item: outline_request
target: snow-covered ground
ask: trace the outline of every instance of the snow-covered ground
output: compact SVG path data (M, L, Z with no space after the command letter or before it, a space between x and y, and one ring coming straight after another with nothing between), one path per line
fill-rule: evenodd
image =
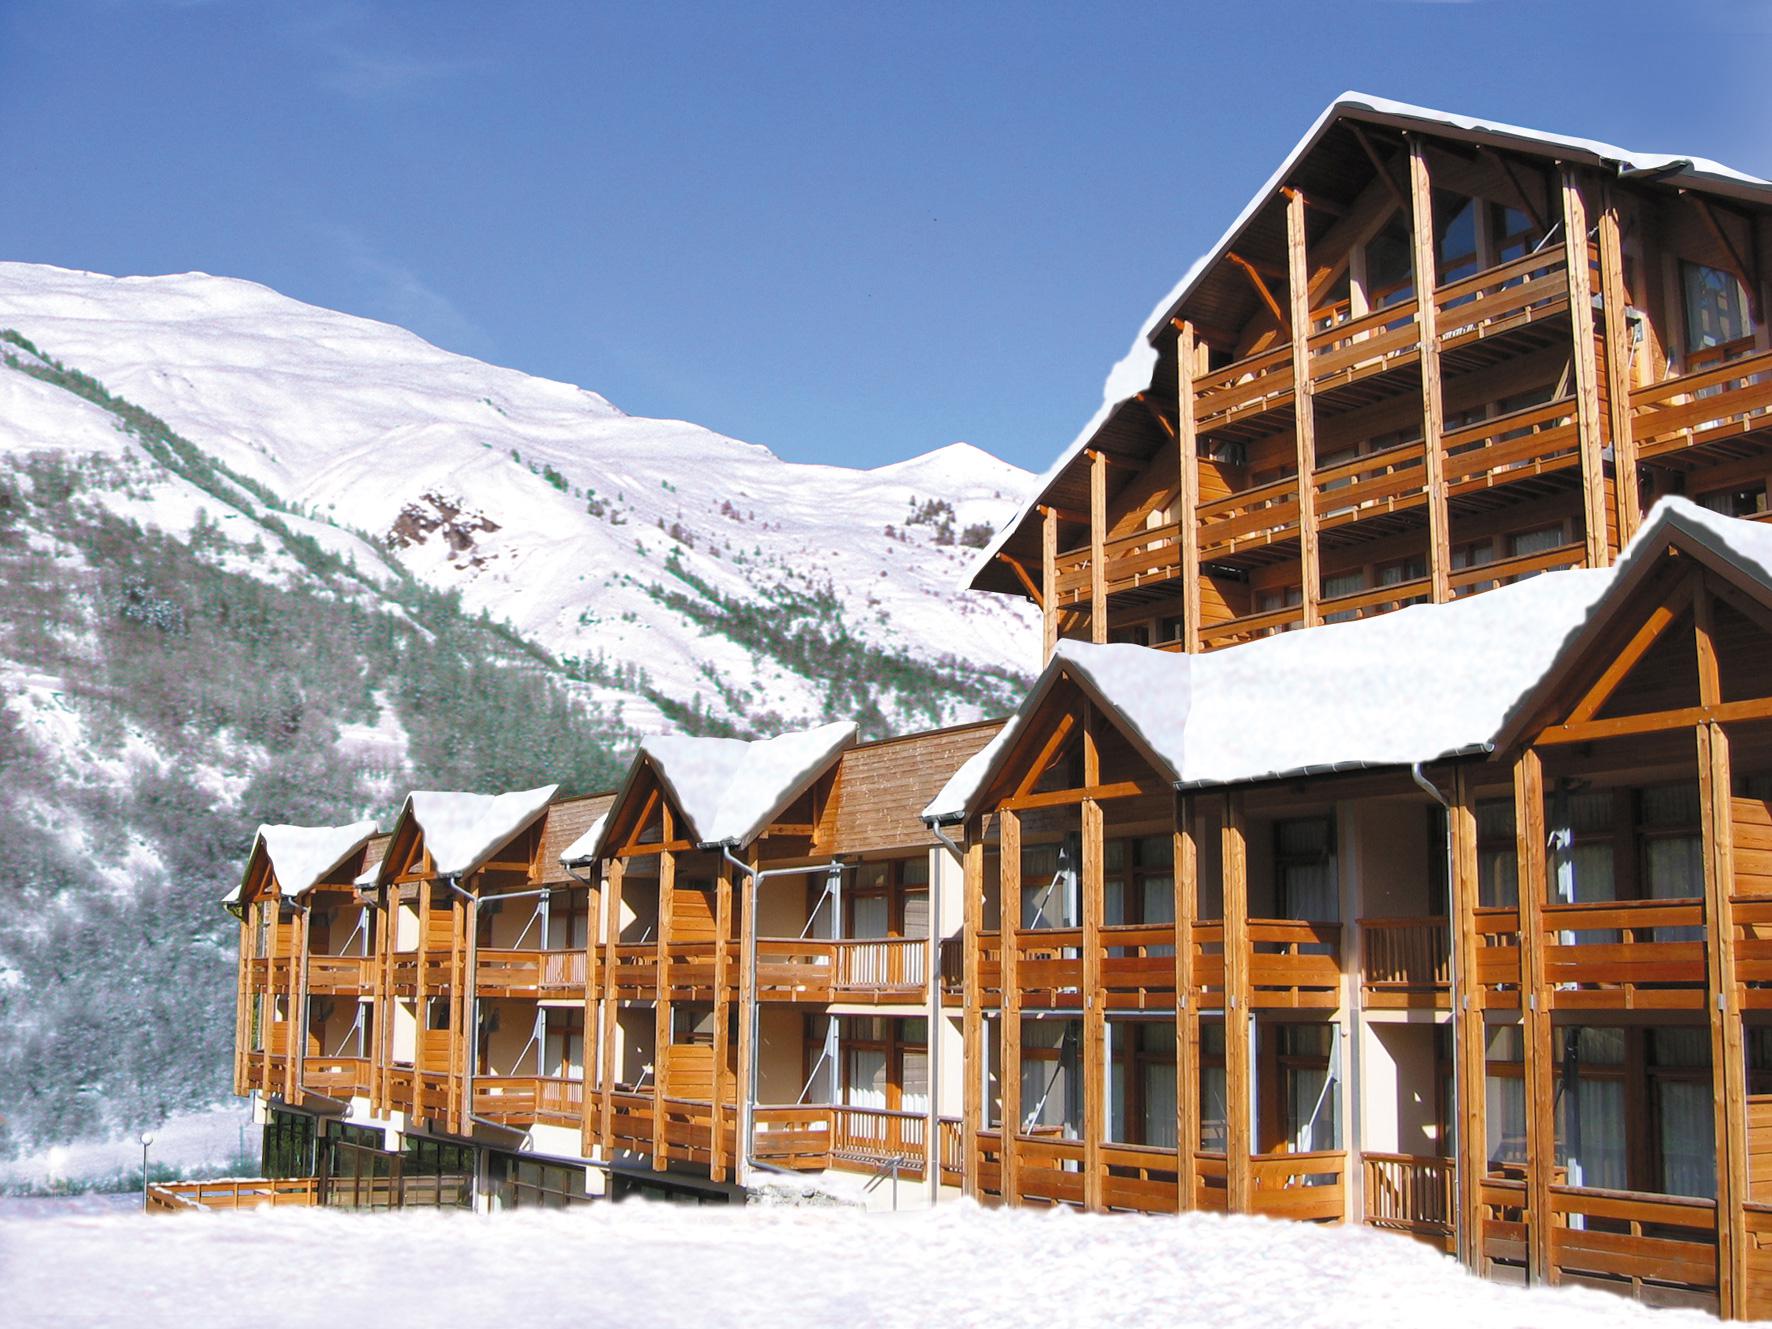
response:
M0 1317L10 1326L154 1326L377 1324L456 1326L519 1323L534 1329L591 1324L695 1326L992 1326L1210 1326L1216 1329L1357 1326L1554 1326L1570 1329L1715 1325L1697 1312L1656 1311L1591 1290L1512 1289L1470 1277L1451 1260L1407 1239L1359 1229L1329 1229L1251 1218L1130 1218L983 1210L966 1204L892 1216L828 1210L701 1210L634 1203L563 1213L516 1213L491 1218L423 1213L358 1216L317 1210L146 1218L133 1214L33 1220L0 1214Z
M174 1114L151 1131L155 1138L150 1150L150 1167L171 1167L183 1173L208 1172L230 1165L245 1151L257 1155L260 1128L252 1124L250 1106L243 1100L231 1099L226 1103L201 1110ZM139 1171L142 1151L137 1133L127 1133L111 1137L85 1139L0 1161L0 1186L44 1188L63 1183L89 1184Z

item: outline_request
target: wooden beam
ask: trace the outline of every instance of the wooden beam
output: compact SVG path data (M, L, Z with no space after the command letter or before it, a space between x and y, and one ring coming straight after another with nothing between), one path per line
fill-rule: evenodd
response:
M1173 801L1174 831L1174 918L1175 936L1177 1156L1178 1209L1184 1213L1196 1207L1195 1194L1198 1145L1200 1139L1198 1073L1198 1010L1191 996L1193 973L1193 921L1197 913L1198 885L1198 858L1193 819L1193 799L1178 794Z
M1280 327L1285 328L1288 324L1287 315L1274 296L1262 275L1253 264L1236 253L1227 251L1225 258L1243 271Z
M1085 785L1083 788L1032 793L1018 798L1006 799L1000 806L1012 811L1026 811L1041 808L1079 804L1086 799L1101 801L1124 798L1157 796L1169 791L1170 786L1150 780L1129 780L1102 784Z
M1138 392L1135 399L1143 406L1151 417L1173 441L1177 435L1176 427L1152 400L1147 392ZM1109 458L1109 464L1120 466L1124 469L1132 470L1137 468L1130 467L1116 459Z
M1252 1079L1251 1038L1253 1023L1250 1000L1246 821L1243 792L1234 790L1225 794L1221 838L1221 858L1223 874L1223 951L1225 975L1224 1043L1226 1074L1226 1175L1228 1211L1236 1213L1250 1212L1252 1199L1251 1126Z
M1545 979L1543 904L1546 887L1542 765L1536 752L1528 748L1518 756L1514 768L1517 875L1520 927L1521 1015L1524 1026L1523 1067L1526 1117L1527 1185L1527 1257L1530 1282L1557 1282L1551 1259L1551 1175L1555 1160L1553 1058L1549 987Z
M1448 503L1444 471L1442 390L1435 294L1438 285L1431 183L1423 141L1418 136L1409 137L1413 276L1417 296L1424 463L1428 505L1428 561L1432 601L1439 604L1451 599L1451 564Z
M1654 610L1623 648L1615 656L1568 714L1566 723L1584 723L1591 720L1612 696L1628 674L1661 637L1680 613L1692 604L1692 584L1689 579L1676 589L1672 597Z
M1753 698L1740 701L1695 706L1645 714L1590 721L1583 724L1554 725L1541 732L1534 740L1538 745L1561 745L1644 734L1675 731L1706 723L1726 724L1772 718L1772 698Z
M963 1086L962 1090L963 1142L962 1193L976 1200L980 1195L978 1172L980 1157L979 1133L984 1127L983 1079L987 1058L983 1035L983 995L980 974L980 935L984 928L984 846L981 822L973 821L965 842L962 977Z
M1015 788L1013 797L1018 798L1027 796L1061 750L1076 723L1075 713L1067 711L1059 717L1047 739Z
M1108 618L1105 561L1105 549L1107 518L1106 507L1106 458L1102 452L1090 449L1090 629L1092 643L1101 644L1108 640Z
M1598 222L1601 297L1604 317L1604 371L1607 388L1607 415L1613 454L1615 521L1620 548L1636 534L1642 518L1634 428L1630 402L1631 382L1629 367L1631 339L1623 274L1622 246L1616 196L1609 185L1602 189Z
M1183 650L1191 654L1198 651L1201 626L1201 595L1198 518L1199 480L1194 380L1202 350L1192 324L1182 320L1178 328L1177 360L1178 372L1178 421L1177 436L1179 484L1177 518L1181 557L1183 612Z
M1084 1079L1083 1114L1085 1207L1096 1212L1104 1209L1101 1150L1107 1134L1105 1089L1107 1073L1105 997L1101 984L1101 931L1104 901L1104 822L1101 805L1091 798L1082 804L1082 984L1084 996L1082 1066ZM1086 747L1094 748L1094 715L1086 728Z
M1762 322L1757 272L1722 225L1709 200L1703 195L1693 191L1681 191L1682 196L1695 203L1706 228L1722 250L1727 267L1746 292L1750 307L1750 320L1755 323Z
M1041 587L1037 585L1021 562L1007 553L999 552L995 557L1008 566L1015 575L1036 605L1044 609L1045 597Z
M1575 168L1563 166L1561 176L1569 300L1572 329L1576 408L1583 488L1587 566L1607 567L1611 559L1603 465L1604 440L1601 427L1591 279L1587 242L1587 211Z
M1719 1315L1732 1318L1742 1316L1746 1310L1748 1241L1743 1204L1749 1199L1745 1054L1734 946L1732 774L1729 738L1722 726L1711 722L1696 729L1704 851L1707 965L1706 1009L1709 1021L1714 1107L1714 1138L1717 1143L1716 1200ZM1713 655L1707 598L1701 595L1695 628L1702 656Z
M729 1025L731 1017L729 986L732 962L732 868L722 855L715 883L715 951L713 1005L713 1034L711 1179L723 1180L729 1167L736 1167L736 1161L726 1157L723 1123L733 1115L736 1104L727 1102L731 1087L727 1066L731 1051Z
M1321 589L1318 561L1318 536L1314 481L1315 461L1315 425L1309 357L1310 329L1304 195L1288 190L1287 232L1290 308L1291 364L1294 389L1295 444L1299 509L1299 532L1302 622L1307 628L1319 622L1317 607Z
M1020 1200L1017 1137L1021 1111L1021 997L1018 978L1017 942L1021 918L1021 848L1019 816L1013 810L999 812L1000 880L1000 978L1002 993L1000 1025L1001 1047L999 1086L1001 1095L1000 1168L1000 1194L1003 1204L1014 1205Z
M651 1166L656 1171L667 1170L670 1150L665 1125L665 1102L670 1094L669 1072L672 1019L671 979L668 965L669 945L674 930L673 903L676 858L675 851L660 855L657 891L657 922L655 948L657 984L654 1005L653 1145ZM662 835L667 841L675 837L673 810L668 802L662 806Z
M1055 650L1057 638L1058 612L1056 580L1057 574L1057 513L1055 509L1044 508L1042 520L1042 594L1040 598L1043 625L1042 666L1050 660Z
M734 1163L735 1179L744 1184L750 1179L744 1162L754 1142L743 1137L746 1127L754 1132L752 1110L755 1104L750 1104L751 1068L757 1053L753 1040L752 1014L757 1002L755 967L747 959L754 954L753 945L758 927L757 910L758 885L754 874L743 889L737 889L740 914L740 952L742 956L739 973L740 990L737 1017L739 1041L735 1077L735 1093L739 1104L738 1119L740 1135L736 1146ZM751 874L759 871L760 861L757 849L753 847L746 857Z
M1482 146L1478 151L1496 165L1513 189L1517 201L1539 231L1548 235L1550 227L1543 210L1521 181L1510 162L1493 148Z
M1406 211L1411 207L1409 200L1392 174L1387 161L1383 158L1363 128L1358 124L1349 122L1349 126L1363 151L1372 165L1377 176L1398 206Z
M1457 1148L1455 1230L1458 1258L1469 1268L1482 1272L1482 1218L1481 1185L1487 1166L1485 1031L1480 987L1475 980L1477 951L1474 913L1480 902L1475 807L1466 765L1455 766L1448 818L1452 871L1451 894L1455 985L1451 993L1454 1070L1458 1114L1455 1130Z

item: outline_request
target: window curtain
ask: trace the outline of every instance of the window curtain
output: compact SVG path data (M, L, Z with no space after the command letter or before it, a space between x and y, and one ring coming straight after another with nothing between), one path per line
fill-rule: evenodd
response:
M887 1105L886 1085L888 1081L886 1052L880 1049L852 1049L849 1055L851 1077L846 1099L848 1105L866 1108L884 1109Z
M926 1113L929 1107L929 1090L928 1061L926 1052L906 1050L901 1054L902 1074L900 1100L900 1109L907 1112Z
M1316 860L1287 862L1281 870L1279 904L1284 917L1315 921L1335 921L1340 917L1335 864L1331 849L1330 824L1326 818L1279 822L1277 849L1282 858L1301 860L1314 855Z
M929 898L926 892L919 892L905 894L903 910L903 935L908 938L928 938Z

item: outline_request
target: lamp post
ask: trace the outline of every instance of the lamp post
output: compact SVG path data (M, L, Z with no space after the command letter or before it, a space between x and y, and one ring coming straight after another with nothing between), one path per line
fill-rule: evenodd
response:
M142 1148L142 1205L144 1213L147 1212L149 1183L148 1172L148 1162L149 1148L154 1141L154 1135L150 1132L143 1132L139 1137Z

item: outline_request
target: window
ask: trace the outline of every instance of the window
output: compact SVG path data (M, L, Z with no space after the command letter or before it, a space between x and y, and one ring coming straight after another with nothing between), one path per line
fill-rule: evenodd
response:
M1765 482L1759 482L1749 486L1728 488L1695 495L1695 502L1708 509L1730 517L1752 517L1766 512L1768 507Z
M583 1166L544 1162L504 1153L492 1152L488 1156L490 1182L494 1207L500 1210L515 1210L525 1208L561 1209L585 1203L587 1199L585 1170Z
M1751 336L1752 326L1749 319L1746 296L1739 282L1731 273L1696 263L1682 262L1680 266L1684 304L1686 351L1690 353L1700 353L1741 341Z
M1327 1024L1280 1024L1277 1029L1277 1057L1286 1142L1292 1151L1307 1152L1339 1148L1337 1088L1337 1038L1334 1028Z
M1081 921L1079 887L1080 833L1067 833L1060 842L1025 844L1022 851L1022 927L1066 928L1079 926Z
M1327 604L1340 597L1354 595L1366 588L1366 574L1363 568L1323 576L1322 581L1322 598ZM1348 609L1343 611L1326 613L1323 617L1326 623L1343 622L1359 618L1359 609Z
M1489 228L1495 263L1500 264L1536 251L1545 234L1525 212L1500 203L1489 203Z
M1029 1134L1081 1138L1083 1125L1083 1103L1081 1065L1081 1020L1074 1018L1036 1018L1023 1016L1021 1041L1020 1130Z
M545 1028L543 1058L543 1074L549 1077L580 1081L584 1075L584 1014L582 1009L545 1008Z
M1280 917L1318 921L1335 921L1340 917L1334 849L1334 827L1331 815L1278 821L1274 826L1276 905Z
M845 900L845 937L860 939L895 937L919 938L928 936L928 860L924 855L913 858L859 864Z
M1148 624L1132 624L1111 628L1108 635L1110 643L1150 646L1150 632Z
M406 1206L421 1205L468 1208L471 1204L473 1180L476 1168L475 1151L472 1147L431 1140L408 1134L403 1138L402 1149L403 1178L402 1201Z
M1515 829L1515 811L1513 801L1508 798L1478 800L1476 805L1477 857L1479 902L1480 907L1516 908L1518 904L1518 862Z
M1433 200L1436 256L1436 282L1442 285L1473 275L1479 270L1476 227L1476 203L1474 199L1446 191L1435 190Z
M1407 301L1414 296L1414 284L1412 243L1407 225L1399 213L1366 247L1366 287L1369 307L1376 310Z
M1199 1091L1200 1149L1207 1152L1224 1153L1227 1145L1227 1088L1225 1064L1225 1032L1222 1020L1202 1019L1199 1026Z
M1109 1068L1109 1108L1108 1139L1115 1142L1174 1149L1177 1135L1176 1087L1176 1025L1173 1019L1109 1019L1106 1026Z
M1181 641L1185 634L1185 618L1179 615L1162 617L1159 621L1157 640L1163 643Z
M844 1016L839 1021L839 1047L843 1071L839 1097L844 1105L885 1111L925 1113L928 1109L927 1021L921 1018L865 1017Z
M1522 1168L1526 1162L1526 1116L1523 1071L1523 1031L1518 1025L1490 1028L1487 1037L1485 1071L1485 1114L1488 1135L1487 1156L1491 1172L1513 1166Z
M1173 838L1169 834L1111 839L1104 842L1103 921L1107 926L1174 922Z
M263 1131L261 1165L265 1177L271 1179L314 1176L316 1171L314 1120L302 1114L273 1109Z

